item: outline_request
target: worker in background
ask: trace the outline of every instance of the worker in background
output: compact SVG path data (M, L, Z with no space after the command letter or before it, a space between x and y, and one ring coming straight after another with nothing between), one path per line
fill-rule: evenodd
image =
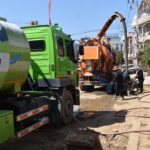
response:
M143 93L143 86L144 78L143 71L141 67L139 67L136 73L136 78L138 78L139 84L140 93Z
M114 73L113 74L113 81L115 92L115 96L116 94L115 99L117 99L117 96L121 96L123 100L124 98L124 89L123 80L123 76L122 72L119 68L115 66L113 69Z
M130 85L132 82L131 78L130 77L130 72L125 69L122 71L124 86L124 95L126 95L126 96L130 94Z

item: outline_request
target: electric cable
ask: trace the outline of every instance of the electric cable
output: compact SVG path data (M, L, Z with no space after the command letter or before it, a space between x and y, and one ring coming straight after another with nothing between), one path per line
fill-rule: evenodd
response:
M142 95L142 96L138 98L138 102L146 103L150 103L150 102L141 100L145 97L146 97L150 95L150 93L149 93L145 95Z
M130 4L129 11L127 17L127 23L129 19L129 16L130 18L132 8Z
M89 33L96 32L100 30L101 29L92 29L94 30L89 30L77 33L75 33L69 34L72 36L84 34ZM117 27L117 26L113 28L110 28L109 31L113 30L117 30L122 28L121 24L120 26ZM133 27L130 25L126 26L129 27Z
M150 129L134 130L122 131L114 133L115 132L110 133L112 132L108 133L104 133L96 131L92 129L91 129L80 122L77 118L73 116L73 119L80 125L90 132L103 136L114 135L120 135L130 133L139 133L146 132L150 132Z

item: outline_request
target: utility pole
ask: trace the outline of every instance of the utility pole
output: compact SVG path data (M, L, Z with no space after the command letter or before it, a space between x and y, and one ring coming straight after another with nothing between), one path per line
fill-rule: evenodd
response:
M136 39L135 50L134 54L136 59L136 63L135 61L136 65L139 65L139 61L138 63L139 59L139 28L138 23L139 15L138 8L139 10L139 5L138 0L128 0L128 3L132 5L130 6L134 5L135 6L136 14L136 26L135 30L136 34Z

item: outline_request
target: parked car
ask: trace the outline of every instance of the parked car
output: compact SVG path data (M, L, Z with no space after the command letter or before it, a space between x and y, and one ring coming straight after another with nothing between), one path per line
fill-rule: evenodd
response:
M133 64L128 64L128 70L130 74L135 74L138 68L138 66ZM125 68L125 64L121 65L122 70L126 69Z

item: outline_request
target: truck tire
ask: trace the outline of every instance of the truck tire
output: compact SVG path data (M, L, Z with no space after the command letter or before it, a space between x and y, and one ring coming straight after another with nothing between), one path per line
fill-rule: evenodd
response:
M59 113L58 106L58 102L53 101L53 103L51 105L50 111L51 110L49 114L50 122L50 126L56 128L60 128L61 126L60 111Z
M73 99L72 95L70 91L66 89L63 90L63 91L61 100L59 108L60 112L60 114L63 125L67 125L68 124L72 121L73 115Z

